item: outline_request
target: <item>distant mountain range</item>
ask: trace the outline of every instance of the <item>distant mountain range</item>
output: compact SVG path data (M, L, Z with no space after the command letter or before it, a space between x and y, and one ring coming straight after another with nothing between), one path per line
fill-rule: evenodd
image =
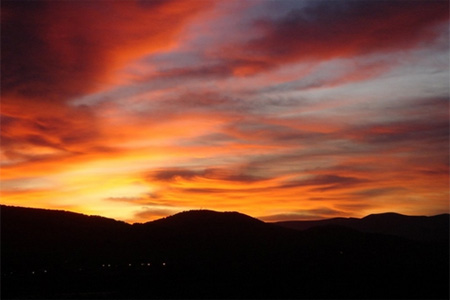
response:
M1 247L2 299L15 298L77 299L144 298L309 298L422 298L449 299L449 214L430 217L413 217L390 213L369 216L361 219L349 219L341 218L317 221L300 221L267 223L236 212L219 212L203 210L185 212L144 224L130 224L105 218L60 211L14 207L1 205Z
M306 230L317 226L336 225L343 226L363 232L387 234L415 240L430 241L445 240L449 238L449 214L443 214L429 217L423 216L407 216L396 213L383 213L381 214L372 214L361 219L355 218L336 218L313 221L286 221L274 223L283 227L301 230Z

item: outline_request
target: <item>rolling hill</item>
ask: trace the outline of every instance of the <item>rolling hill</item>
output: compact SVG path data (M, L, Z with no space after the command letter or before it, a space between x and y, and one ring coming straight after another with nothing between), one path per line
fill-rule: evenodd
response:
M448 298L449 261L448 252L448 240L416 240L385 233L383 221L372 222L373 226L381 222L378 234L336 224L319 224L304 230L285 228L285 224L266 223L236 212L217 212L204 210L185 212L151 222L133 225L109 219L59 211L11 207L1 205L1 246L2 298L75 298L79 299L104 298L277 298ZM408 225L417 219L407 218ZM392 217L380 215L376 218Z

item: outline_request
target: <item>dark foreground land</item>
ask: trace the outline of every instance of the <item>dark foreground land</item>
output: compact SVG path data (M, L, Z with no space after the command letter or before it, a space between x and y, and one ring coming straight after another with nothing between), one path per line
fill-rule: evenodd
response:
M361 219L336 219L314 223L300 222L269 224L235 212L221 213L210 211L194 211L182 213L153 222L132 225L100 217L92 217L66 212L1 206L1 298L87 299L180 298L320 298L362 298L449 299L449 214L430 217L409 217L396 214L375 215Z

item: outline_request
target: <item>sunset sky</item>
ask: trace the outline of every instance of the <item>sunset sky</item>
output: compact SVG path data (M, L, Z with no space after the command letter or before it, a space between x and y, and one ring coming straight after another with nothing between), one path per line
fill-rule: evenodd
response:
M132 222L145 222L190 209L237 211L268 221L341 217L361 217L369 214L392 211L410 215L432 215L449 212L449 1L201 1L1 1L1 204L66 210Z

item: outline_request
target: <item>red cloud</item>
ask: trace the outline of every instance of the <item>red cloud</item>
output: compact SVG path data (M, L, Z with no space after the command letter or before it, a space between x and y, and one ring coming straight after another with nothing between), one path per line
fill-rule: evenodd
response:
M300 10L292 11L279 20L261 20L254 24L263 30L263 36L251 40L241 47L231 46L222 53L229 53L228 61L233 67L235 75L246 75L253 74L287 63L295 61L320 60L351 57L373 53L409 49L434 40L440 34L435 25L442 24L449 19L449 6L447 1L340 1L328 1L324 2L313 2L313 5Z
M126 63L143 55L161 51L174 45L178 34L192 17L210 5L207 1L111 1L107 3L100 1L34 1L30 2L14 1L3 1L2 6L2 94L13 93L20 96L54 102L68 99L102 87L112 82L111 76Z

